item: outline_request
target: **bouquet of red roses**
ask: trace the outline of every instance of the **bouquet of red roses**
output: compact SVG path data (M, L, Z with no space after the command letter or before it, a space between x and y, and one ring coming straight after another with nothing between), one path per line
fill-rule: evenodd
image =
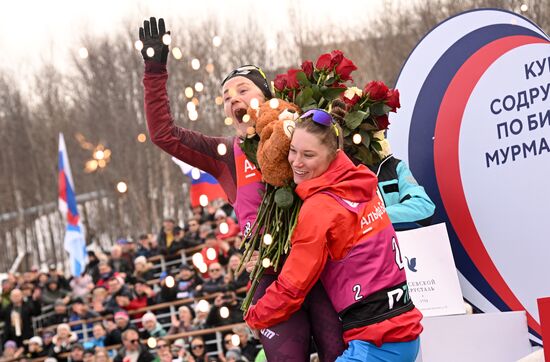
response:
M371 81L364 88L359 88L353 85L347 86L346 82L353 81L351 73L357 69L354 63L343 55L341 51L335 50L319 57L315 63L309 60L303 62L300 69L290 69L287 73L277 75L274 81L274 88L276 97L292 102L299 106L304 112L310 109L318 108L330 111L332 101L339 98L346 104L347 110L344 123L340 124L344 134L344 149L347 154L366 164L370 165L380 161L383 156L381 146L376 136L377 132L386 130L389 126L388 113L396 111L400 106L398 90L389 88L381 81Z

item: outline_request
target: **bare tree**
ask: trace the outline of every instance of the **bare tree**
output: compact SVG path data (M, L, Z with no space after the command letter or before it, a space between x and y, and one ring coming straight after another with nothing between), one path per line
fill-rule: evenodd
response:
M0 239L7 247L7 252L0 254L0 268L5 271L20 251L30 254L25 265L63 262L66 258L63 249L64 221L57 209L57 141L59 132L64 132L79 202L79 211L87 232L88 240L108 249L116 238L134 236L143 232L157 231L164 216L184 219L188 209L188 196L182 187L187 181L169 157L149 142L138 142L138 134L147 134L143 105L143 63L140 53L132 47L136 39L135 24L127 22L127 31L112 38L85 36L82 41L90 55L85 59L75 57L70 73L46 64L37 73L28 92L23 93L19 85L5 72L0 74L0 141L3 147L0 157ZM233 67L249 63L264 65L269 77L333 49L341 49L360 69L354 76L355 83L362 86L369 80L379 79L393 85L404 60L421 38L439 22L464 10L482 7L502 8L520 13L532 19L548 32L550 25L550 0L509 1L499 0L422 0L415 2L387 2L372 21L353 29L345 24L326 23L321 29L302 20L308 10L296 3L289 11L290 28L262 38L262 24L252 17L246 18L236 27L210 20L192 27L179 26L183 21L171 24L173 45L183 50L181 60L170 55L168 91L173 116L178 125L212 135L230 134L231 128L223 125L223 110L219 101L221 80ZM93 172L85 172L85 166L98 144L111 151L109 163ZM120 180L128 183L128 192L120 195L114 187ZM187 107L192 101L199 115L196 121L191 120ZM212 40L215 35L221 36L221 46L213 46ZM194 70L190 63L195 58L200 61L200 67ZM370 10L366 1L362 9L354 9L359 14ZM185 88L193 89L192 97L186 97Z

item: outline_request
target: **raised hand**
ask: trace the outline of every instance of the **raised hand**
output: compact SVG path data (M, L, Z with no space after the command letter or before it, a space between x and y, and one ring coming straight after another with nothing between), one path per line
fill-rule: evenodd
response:
M143 27L140 27L139 32L139 38L143 45L141 52L144 60L152 60L166 65L169 51L170 37L170 32L165 29L164 19L160 18L158 22L158 28L157 25L156 17L151 17L149 21L145 20Z

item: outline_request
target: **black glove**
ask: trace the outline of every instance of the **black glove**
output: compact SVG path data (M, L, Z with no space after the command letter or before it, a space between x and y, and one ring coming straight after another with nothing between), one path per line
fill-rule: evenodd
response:
M160 17L157 29L157 23L155 18L151 16L150 21L144 21L144 26L139 28L139 38L143 45L141 52L144 60L152 60L166 65L169 51L168 45L164 44L162 40L165 34L170 34L170 31L166 32L165 27L164 19ZM152 48L155 53L151 56L147 55L147 49Z

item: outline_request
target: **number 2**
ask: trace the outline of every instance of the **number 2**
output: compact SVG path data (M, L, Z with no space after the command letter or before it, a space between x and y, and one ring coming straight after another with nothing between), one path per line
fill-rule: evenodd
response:
M399 269L403 269L405 265L404 264L399 247L395 238L396 237L392 237L392 248L395 253L395 261Z
M352 289L355 294L355 300L357 301L362 299L363 297L364 296L360 295L361 290L361 286L359 284L355 284Z

